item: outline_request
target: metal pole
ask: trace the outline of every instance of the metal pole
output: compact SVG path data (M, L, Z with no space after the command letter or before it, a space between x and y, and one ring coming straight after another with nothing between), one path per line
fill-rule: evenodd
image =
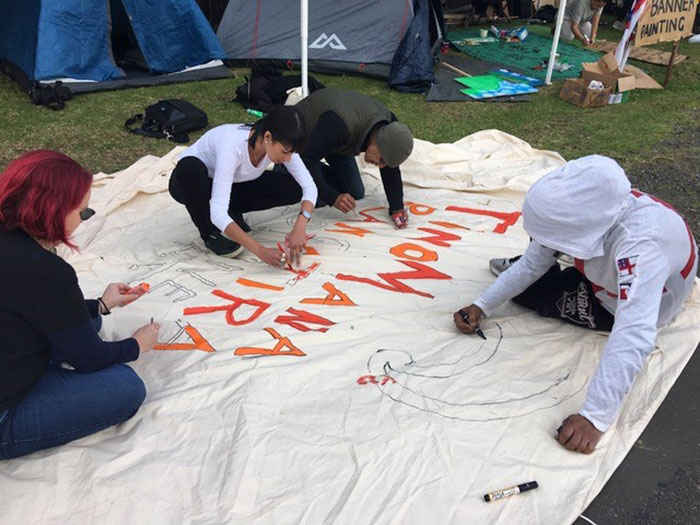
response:
M546 75L545 84L550 85L557 50L561 32L567 0L561 0L559 7L553 40Z
M308 0L301 0L301 79L302 95L304 98L308 96L308 20Z

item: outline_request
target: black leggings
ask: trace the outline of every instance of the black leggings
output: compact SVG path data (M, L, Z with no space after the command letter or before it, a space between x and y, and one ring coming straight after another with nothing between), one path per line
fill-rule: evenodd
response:
M576 269L572 267L563 270L556 263L549 271L522 293L513 299L515 303L538 312L542 317L558 318L573 325L604 331L611 331L614 321L614 316L604 308L595 296L590 281Z
M203 162L195 157L189 156L181 159L173 170L169 183L169 192L174 199L185 206L202 239L206 239L219 231L210 221L210 202L213 180L209 178L207 169ZM233 184L228 212L230 217L237 213L269 209L277 206L288 205L300 202L302 194L301 188L291 175L276 170L272 172L266 170L261 177L252 181Z

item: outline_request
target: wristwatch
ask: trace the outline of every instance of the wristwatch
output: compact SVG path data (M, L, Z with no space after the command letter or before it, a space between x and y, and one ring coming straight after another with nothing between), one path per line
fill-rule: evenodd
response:
M310 221L311 217L311 213L310 213L307 211L302 209L299 214L300 215L301 215L307 219L307 221Z

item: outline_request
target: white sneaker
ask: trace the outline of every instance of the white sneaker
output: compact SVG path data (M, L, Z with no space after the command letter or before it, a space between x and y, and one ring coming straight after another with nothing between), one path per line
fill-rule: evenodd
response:
M618 30L623 31L625 30L625 23L619 20L616 20L612 25L613 28Z
M700 43L700 34L696 35L694 35L690 37L689 36L688 42L691 43L695 44Z
M512 266L521 256L517 256L510 258L497 258L489 260L489 267L492 273L497 276L504 272Z
M574 259L570 256L565 254L561 254L557 260L566 266L573 266L574 264Z

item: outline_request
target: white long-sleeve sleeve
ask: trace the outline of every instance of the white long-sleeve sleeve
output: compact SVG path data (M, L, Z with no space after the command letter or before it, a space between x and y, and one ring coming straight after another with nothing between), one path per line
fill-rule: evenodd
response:
M503 303L521 293L546 273L549 268L556 262L556 251L544 247L535 241L531 241L523 256L497 278L495 282L483 292L473 303L483 311L484 315L488 316Z
M309 172L301 158L296 152L291 157L290 161L284 164L287 169L301 188L302 192L302 201L308 201L315 207L318 195L318 190Z
M232 194L235 189L234 184L251 181L260 177L272 161L266 154L256 166L251 163L248 140L251 130L249 126L236 124L224 124L207 132L184 152L182 156L194 156L203 162L212 180L212 190L210 198L210 220L222 233L233 220L228 213ZM299 155L295 153L285 165L302 190L302 200L307 200L315 206L318 193L315 183Z
M644 242L616 253L616 261L627 261L635 266L632 275L621 275L618 270L618 287L619 293L613 328L604 350L601 360L588 387L585 403L580 414L588 419L598 430L606 431L615 418L625 395L630 389L646 358L654 349L660 306L665 282L669 274L669 265L663 253L654 243Z
M210 202L210 220L222 233L233 220L228 213L232 189L235 173L242 161L241 152L246 150L236 149L226 144L219 144L216 149L216 162L214 172Z

